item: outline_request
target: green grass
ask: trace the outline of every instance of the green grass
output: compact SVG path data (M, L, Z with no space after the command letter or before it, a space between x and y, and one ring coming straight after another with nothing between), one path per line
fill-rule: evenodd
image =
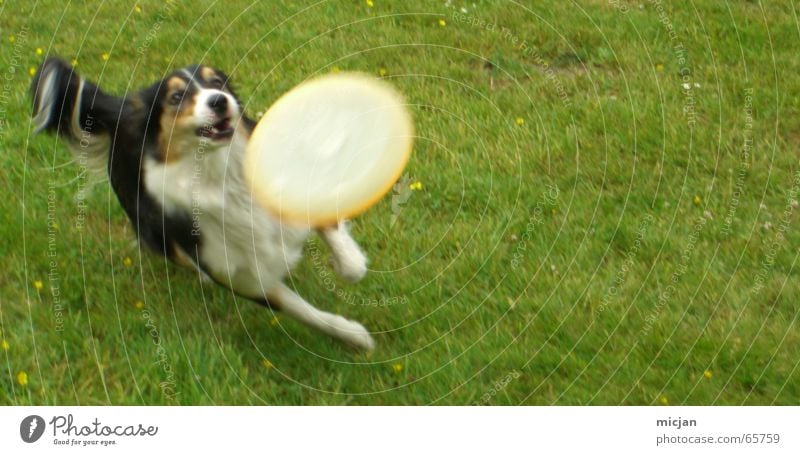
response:
M7 350L0 352L0 403L5 404L531 404L800 404L798 245L797 181L800 134L800 63L797 14L790 2L667 2L661 19L655 3L599 0L522 7L509 2L452 2L473 18L499 24L488 28L458 20L444 1L365 1L192 3L167 9L155 0L135 5L46 2L0 2L2 77L2 154L0 326ZM354 223L354 235L370 255L372 272L358 285L325 282L325 252L317 265L307 258L290 281L309 302L360 321L376 333L377 351L366 357L215 287L199 284L196 276L136 247L130 225L105 181L86 188L85 222L79 230L81 178L65 147L52 136L32 136L28 94L29 70L41 60L35 49L79 60L76 68L114 94L143 87L179 66L202 61L230 72L249 111L255 114L305 78L339 69L385 74L412 102L419 139L406 175L425 186L411 194L393 225L390 196ZM396 297L393 305L363 305L380 297ZM682 67L692 88L689 96L682 89ZM686 64L680 64L676 46L685 49Z

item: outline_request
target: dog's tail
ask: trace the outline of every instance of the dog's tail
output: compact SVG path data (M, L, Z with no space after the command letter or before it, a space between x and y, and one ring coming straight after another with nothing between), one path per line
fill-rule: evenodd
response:
M75 72L74 68L59 58L52 57L46 59L40 66L32 83L31 90L33 101L33 110L32 114L36 132L47 131L65 139L80 165L94 171L106 171L108 164L108 157L111 139L119 122L123 105L123 100L105 93Z

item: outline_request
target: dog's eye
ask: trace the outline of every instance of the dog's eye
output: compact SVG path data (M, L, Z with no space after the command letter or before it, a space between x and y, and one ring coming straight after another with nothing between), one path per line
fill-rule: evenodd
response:
M181 101L183 98L183 93L181 92L176 92L171 95L169 100L170 104L174 105L178 105Z
M212 87L216 88L220 88L224 85L224 81L221 78L217 77L212 77L209 82Z

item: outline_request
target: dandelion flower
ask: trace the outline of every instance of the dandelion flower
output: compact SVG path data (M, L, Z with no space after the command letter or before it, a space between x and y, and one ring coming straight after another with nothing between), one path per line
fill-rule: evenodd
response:
M668 405L669 403L669 402L666 396L661 396L659 400L659 402L663 405Z
M400 373L403 371L404 367L402 363L396 363L392 365L392 368L394 372L399 374Z
M143 309L144 307L144 302L140 300L135 302L135 308L139 310Z
M261 361L262 365L267 369L272 369L274 366L268 359L264 358Z
M39 56L43 55L43 49L41 48L36 48L35 53L38 57Z
M366 3L368 7L373 7L374 5L374 4L373 0L366 0Z
M415 182L414 182L409 185L409 189L414 190L421 190L423 187L423 185L421 181L417 181Z
M126 256L127 257L123 258L123 264L125 267L129 267L132 266L133 262L131 258Z
M101 56L102 60L107 61L109 60L110 56L109 54L104 52Z
M270 321L270 325L272 326L276 326L280 323L278 318L277 317L273 317Z
M693 201L694 205L699 205L701 202L701 197L697 195L695 197L694 195Z
M16 37L13 35L9 35L8 40L10 43L14 43L16 41Z
M521 126L522 125L525 123L524 119L521 117L517 117L515 121L517 125Z
M78 65L78 60L74 58L71 60L71 64L73 67Z
M705 370L703 374L703 375L706 379L710 379L713 377L713 373L709 370Z
M21 371L17 374L16 378L19 385L25 387L28 383L28 376L26 372L25 371Z
M658 64L656 64L655 68L657 72L663 72L664 70L664 65L660 63Z
M29 70L29 75L31 76L35 76L36 72L36 68L34 67L30 67Z
M379 70L379 74L381 77L385 77L388 73L387 69L383 67L382 66Z
M142 11L141 7L139 5L135 5L134 9L136 13L141 13Z
M42 290L43 288L43 283L41 280L37 280L33 282L33 284L36 290Z
M443 19L439 19L438 22L439 26L444 27L446 26L446 21Z
M1 347L3 351L7 351L10 349L10 345L9 344L6 340L2 340L2 342L0 342L0 347Z
M339 73L341 71L339 67L338 66L334 66L331 68L331 72L335 73Z

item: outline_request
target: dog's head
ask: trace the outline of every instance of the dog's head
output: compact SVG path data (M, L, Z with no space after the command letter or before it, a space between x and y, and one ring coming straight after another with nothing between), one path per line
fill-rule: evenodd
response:
M62 59L50 57L42 63L31 86L33 97L33 120L37 131L59 132L84 156L88 145L97 145L96 149L105 152L109 144L135 149L130 156L143 152L161 162L173 162L201 151L222 149L238 138L246 140L256 123L243 114L242 106L231 86L228 76L219 70L203 65L194 65L172 72L165 78L138 92L123 98L107 94L96 85L76 73L74 68ZM107 155L99 152L96 156L96 169L107 168Z
M229 77L221 71L205 65L193 65L175 71L145 91L142 96L149 111L147 115L148 133L154 135L159 158L166 162L177 160L199 150L228 146L237 134L249 135L253 125L243 114L242 106L231 86Z

